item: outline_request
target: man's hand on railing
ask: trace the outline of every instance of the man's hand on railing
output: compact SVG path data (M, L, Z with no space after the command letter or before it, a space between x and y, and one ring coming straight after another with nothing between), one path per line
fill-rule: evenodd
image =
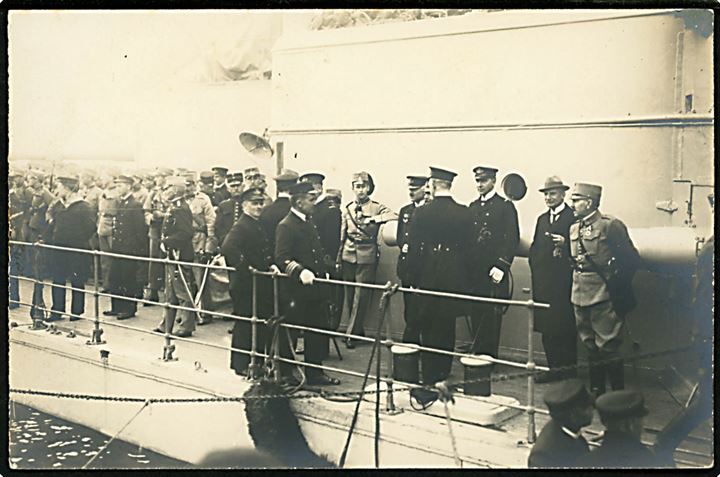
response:
M299 278L303 285L309 285L313 283L315 278L314 274L309 270L305 269L300 273Z
M278 266L274 264L271 264L269 268L269 271L276 274L280 274L281 272Z

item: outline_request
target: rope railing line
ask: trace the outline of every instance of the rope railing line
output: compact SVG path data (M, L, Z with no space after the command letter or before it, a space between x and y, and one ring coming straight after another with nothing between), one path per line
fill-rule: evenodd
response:
M188 267L197 267L236 272L236 268L232 267L174 260L167 258L144 257L100 251L57 246L41 243L34 243L10 240L9 245L34 246L71 252L150 262L165 264L173 264ZM397 291L414 294L443 298L447 298L493 304L499 304L546 309L550 308L549 304L537 302L530 300L518 300L502 299L455 293L404 287L398 287ZM314 282L376 290L385 290L385 285L364 283L324 278L315 278ZM272 277L291 278L286 273L260 271L250 268L253 274Z
M211 310L206 310L200 307L195 308L178 305L166 304L162 302L117 295L110 293L98 292L97 295L109 298L117 298L140 303L145 303L184 311L204 313L239 321L253 322L253 318L239 315L235 315ZM314 332L339 338L350 338L371 343L375 339L364 336L329 330L284 322L279 324L282 327L304 331ZM418 350L460 358L465 357L477 359L476 355L427 347L412 343L396 342L391 339L381 340L381 344L386 347L397 345ZM37 283L42 283L51 287L58 287L94 295L96 293L91 289L80 289L65 285L60 285L32 278L14 275L9 275L10 277ZM519 368L527 369L527 363L516 362L488 356L482 359L496 364ZM548 367L535 364L534 368L540 371L549 371ZM256 318L257 324L266 324L268 319ZM105 320L100 323L115 323Z

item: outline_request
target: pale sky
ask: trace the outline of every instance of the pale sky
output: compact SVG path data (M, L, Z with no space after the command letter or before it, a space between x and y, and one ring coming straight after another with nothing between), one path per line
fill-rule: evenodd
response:
M252 39L277 37L281 30L283 12L212 11L14 11L9 13L9 22L10 156L58 159L65 157L124 157L147 160L152 151L172 151L176 136L196 135L198 141L211 140L203 131L163 131L162 117L184 115L183 103L198 102L192 87L205 91L211 86L201 81L207 58L216 57L229 62ZM263 124L248 124L248 129L269 126L269 104L268 111L256 111L255 115ZM217 108L212 104L200 102L193 107L203 115L203 108Z

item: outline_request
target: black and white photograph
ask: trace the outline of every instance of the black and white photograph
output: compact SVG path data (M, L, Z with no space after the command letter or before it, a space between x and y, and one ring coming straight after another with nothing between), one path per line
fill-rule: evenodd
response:
M714 126L714 9L655 7L634 8L550 9L495 8L7 10L7 403L6 476L28 471L223 469L635 469L716 470L713 385L715 173Z

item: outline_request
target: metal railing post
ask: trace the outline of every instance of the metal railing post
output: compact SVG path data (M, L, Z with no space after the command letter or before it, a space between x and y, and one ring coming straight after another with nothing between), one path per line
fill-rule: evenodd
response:
M533 339L534 323L534 302L531 298L527 303L528 313L528 349L527 368L528 372L527 383L528 388L527 393L527 398L528 402L527 407L528 422L527 437L527 442L532 445L535 441L536 437L534 395L535 379L534 372L535 368Z
M273 356L272 358L273 362L274 378L276 382L279 382L281 378L279 357L279 353L280 343L282 339L282 328L278 323L277 328L277 333L278 337L273 350ZM279 303L279 292L278 275L274 273L272 277L273 283L273 313L277 320L280 316Z
M394 373L393 355L391 349L394 344L391 333L391 325L390 320L386 320L385 324L385 328L387 352L387 361L388 376L387 380L386 411L389 414L393 415L401 413L403 410L395 406L393 393Z
M250 362L248 375L252 380L256 379L259 375L257 368L257 359L256 355L257 339L257 275L252 267L250 269L252 276L252 305L251 328L251 341Z
M100 262L97 250L93 250L93 266L94 270L93 275L93 285L94 307L94 328L92 333L91 340L87 340L87 344L92 345L105 344L105 342L102 338L103 331L100 326L99 315L100 317L99 308L99 270Z
M170 330L173 324L173 321L170 316L169 291L171 287L171 279L170 274L171 266L169 253L165 259L164 270L164 280L165 284L164 297L164 330L165 334L164 339L164 344L162 360L165 361L170 361L177 360L173 355L175 347L172 343L172 339Z

